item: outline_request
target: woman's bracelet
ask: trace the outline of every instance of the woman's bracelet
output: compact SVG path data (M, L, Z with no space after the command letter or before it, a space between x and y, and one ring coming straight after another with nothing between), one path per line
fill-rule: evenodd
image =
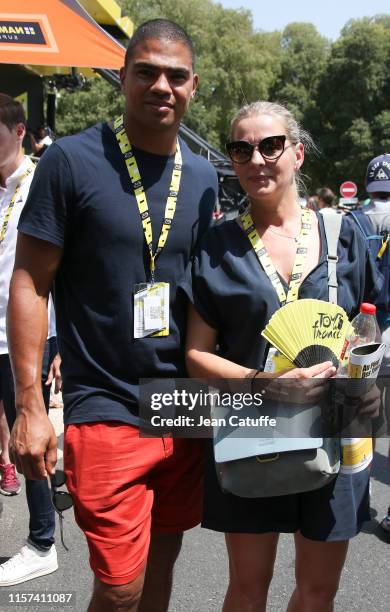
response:
M254 381L256 378L258 374L262 372L263 371L259 369L257 370L253 370L245 377L248 378L251 380L251 394L253 397L254 391Z

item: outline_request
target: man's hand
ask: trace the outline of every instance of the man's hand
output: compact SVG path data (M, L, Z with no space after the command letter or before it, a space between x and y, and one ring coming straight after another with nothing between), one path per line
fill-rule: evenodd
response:
M10 455L11 461L15 464L18 471L24 474L27 479L38 480L46 478L48 474L50 475L54 474L57 460L57 438L52 424L44 410L38 414L35 412L27 413L20 413L17 417L11 433L10 446Z
M366 418L373 419L379 416L380 412L381 398L381 392L375 383L361 398L361 404L359 409L358 414L361 418Z
M373 383L367 391L363 389L363 384L367 382L362 380L362 393L357 397L352 397L347 394L345 398L345 404L350 414L354 414L360 421L373 419L379 416L381 400L381 390Z
M49 371L47 379L45 383L46 386L50 386L55 379L55 384L54 393L56 394L60 392L62 388L62 378L60 369L61 363L61 358L59 353L57 353L52 362Z
M379 415L381 402L381 392L373 379L340 379L338 392L336 396L337 402L337 408L342 416L341 425L342 436L347 438L368 437L372 437L372 419L374 419ZM347 386L349 382L353 383L352 394L348 393L352 388Z

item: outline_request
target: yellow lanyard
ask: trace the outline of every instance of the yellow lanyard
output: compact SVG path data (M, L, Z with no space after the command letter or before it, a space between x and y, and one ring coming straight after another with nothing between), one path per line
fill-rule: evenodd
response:
M137 202L146 243L150 254L150 261L151 281L154 282L155 261L165 246L175 213L182 171L182 159L179 141L177 141L175 158L170 187L165 209L164 218L157 246L153 254L152 231L152 227L146 195L142 182L136 159L124 128L123 115L115 120L114 125L116 137L123 155Z
M243 227L264 271L267 275L273 286L277 294L281 305L292 301L297 300L300 281L302 277L304 264L307 253L307 244L311 229L310 212L308 209L302 209L301 216L301 229L298 241L294 263L287 296L278 274L256 229L249 211L245 211L240 217Z
M24 180L34 169L35 165L31 161L31 164L21 178L19 182L9 203L5 213L2 227L0 231L0 246L4 240L7 230L9 221L17 198L22 184Z

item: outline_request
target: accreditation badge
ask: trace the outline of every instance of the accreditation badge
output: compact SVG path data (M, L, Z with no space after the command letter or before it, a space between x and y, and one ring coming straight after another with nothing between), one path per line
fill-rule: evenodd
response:
M159 282L151 284L142 283L134 287L134 338L169 336L169 283Z
M278 373L283 371L292 369L296 366L290 361L281 353L274 347L270 347L268 351L266 362L264 368L264 373Z

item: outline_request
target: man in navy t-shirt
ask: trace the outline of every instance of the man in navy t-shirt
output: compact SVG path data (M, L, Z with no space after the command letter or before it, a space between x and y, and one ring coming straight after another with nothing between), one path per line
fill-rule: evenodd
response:
M46 299L54 280L58 338L62 363L65 428L64 462L68 488L74 499L76 520L88 539L91 566L96 578L89 610L115 609L164 611L168 609L172 569L180 548L183 531L199 523L203 454L200 440L139 437L139 378L180 377L185 375L183 351L186 311L185 293L176 288L184 279L193 248L210 224L217 193L216 173L206 160L195 155L178 136L179 124L197 87L198 77L194 74L192 44L186 33L174 23L160 18L141 25L132 37L120 75L125 99L125 114L112 123L95 125L81 134L56 141L40 161L20 223L18 245L9 306L9 341L16 381L18 417L12 433L11 452L26 477L39 479L53 473L56 460L56 438L42 403L38 365L46 332Z

